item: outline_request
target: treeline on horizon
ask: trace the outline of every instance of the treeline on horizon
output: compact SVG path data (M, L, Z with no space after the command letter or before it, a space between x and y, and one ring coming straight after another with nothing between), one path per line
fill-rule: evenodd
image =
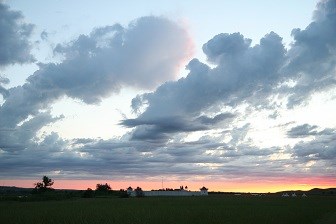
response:
M51 200L60 200L74 198L95 198L110 197L114 197L125 198L129 196L124 189L117 190L113 190L109 184L97 183L96 185L96 189L87 188L86 190L61 190L52 188L55 181L44 175L41 182L34 183L35 188L29 188L7 187L0 187L0 200L30 201ZM142 192L142 190L139 186L136 190ZM135 196L142 196L142 193L139 193Z
M86 190L73 190L57 189L51 188L55 181L44 175L41 182L34 183L35 188L22 188L16 187L0 186L0 200L30 201L51 200L61 200L75 198L112 198L116 197L121 198L125 198L129 197L125 189L116 190L112 190L112 188L109 184L97 183L96 185L96 189L87 188ZM332 188L324 189L315 188L308 191L294 190L282 191L274 193L264 193L258 194L259 196L274 195L280 195L285 192L301 193L305 193L309 195L336 196L336 188ZM249 193L243 192L226 192L214 191L209 193L209 195L236 195L244 196L257 195L250 192ZM134 189L136 197L143 197L143 190L139 187Z

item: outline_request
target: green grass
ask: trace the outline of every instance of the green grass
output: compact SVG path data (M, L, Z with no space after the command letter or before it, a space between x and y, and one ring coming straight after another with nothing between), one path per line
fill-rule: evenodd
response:
M106 223L131 224L163 224L167 223L176 224L181 223L186 224L190 223L195 224L200 223L204 224L217 223L244 223L242 224L254 223L288 224L331 223L336 224L336 197L315 197L301 198L261 197L225 196L211 196L207 197L183 197L131 198L105 198L83 199L76 199L57 201L21 202L14 201L10 202L6 201L0 202L0 222L8 224L13 223L17 224L22 223L28 224L31 223L37 224L42 223L50 224L55 223L61 224L66 223L73 223L102 224Z

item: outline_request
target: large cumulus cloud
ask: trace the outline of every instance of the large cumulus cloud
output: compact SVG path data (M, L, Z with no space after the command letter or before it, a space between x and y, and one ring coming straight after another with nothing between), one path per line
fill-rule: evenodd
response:
M7 99L0 108L0 126L12 127L29 116L38 114L40 110L48 107L51 103L65 95L78 99L90 104L98 103L104 98L119 91L123 87L133 87L143 89L152 89L162 82L174 79L181 66L190 56L192 52L192 43L185 28L169 20L159 17L143 17L133 22L127 27L123 27L119 24L95 29L88 35L82 35L72 42L58 45L55 49L55 53L63 55L64 61L57 63L39 64L39 68L34 74L27 78L27 82L23 86L19 86L9 89Z
M93 103L98 102L103 98L113 92L117 92L123 86L130 86L137 87L141 89L153 89L164 82L175 78L180 68L192 54L192 43L185 28L180 26L173 22L164 18L158 17L143 17L133 22L126 28L119 25L110 26L96 29L88 36L82 35L76 40L66 45L59 45L55 48L55 52L64 54L65 60L59 65L50 64L41 66L40 71L29 78L30 82L44 84L43 88L60 88L70 97L78 98L88 103Z
M272 32L264 37L258 45L251 47L251 40L244 38L240 33L228 34L221 34L216 36L202 47L211 62L215 63L216 67L212 68L196 59L191 60L187 66L190 71L187 77L174 82L165 83L154 92L140 95L133 99L132 104L135 111L139 110L141 106L148 105L144 112L139 115L138 120L165 120L167 123L172 122L168 118L172 116L180 116L191 117L195 119L211 108L219 104L224 104L232 107L246 100L253 99L254 93L264 94L270 92L281 78L278 72L285 60L285 55L286 51L281 42L281 38L276 34ZM257 103L262 104L262 99Z
M31 45L29 41L29 37L31 36L33 28L33 24L25 23L24 18L21 12L11 10L7 5L0 1L0 66L3 66L16 63L21 63L33 62L34 58L31 53Z
M293 29L292 34L294 41L288 54L288 64L284 69L284 73L287 73L295 79L297 83L294 89L291 90L291 96L289 99L288 106L291 107L296 104L304 102L308 98L316 91L335 87L336 83L335 71L336 57L336 41L334 37L336 34L336 2L333 0L319 2L314 13L314 21L307 26L305 30L297 29Z
M161 125L163 121L169 123L172 116L178 117L183 116L193 119L202 114L218 112L220 105L233 108L245 103L256 109L268 108L275 109L278 105L272 103L272 97L277 95L281 98L287 99L287 107L290 108L303 103L309 99L313 93L327 90L336 86L335 72L336 68L336 44L334 36L336 36L336 8L334 0L320 1L314 14L314 21L303 30L294 29L292 33L294 40L288 50L284 47L281 37L272 31L263 37L257 45L251 47L251 40L238 33L217 35L203 45L203 50L209 61L214 67L205 64L196 59L191 60L187 66L190 72L187 77L174 82L169 82L162 85L154 92L140 95L133 99L132 104L134 111L142 111L137 118L139 121L146 120L158 121ZM133 126L143 130L141 122L133 122ZM288 81L294 84L288 86Z

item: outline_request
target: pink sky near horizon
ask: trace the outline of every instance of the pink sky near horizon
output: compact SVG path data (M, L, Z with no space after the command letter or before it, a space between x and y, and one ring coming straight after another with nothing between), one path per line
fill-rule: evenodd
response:
M309 190L313 188L331 188L336 187L336 179L334 178L317 177L311 178L298 178L293 177L289 178L264 179L254 180L234 180L208 181L204 180L200 181L171 181L163 182L163 188L179 188L179 186L188 186L189 191L190 190L196 191L203 186L209 188L209 191L238 192L254 192L258 193L267 192L274 192L288 190ZM96 184L101 183L107 183L111 186L113 190L125 189L130 186L134 188L138 186L145 190L160 189L162 188L162 182L156 180L154 181L136 180L131 181L129 180L59 180L54 180L55 182L53 186L56 189L71 189L84 190L88 188L95 189ZM0 180L0 186L13 186L29 188L33 188L35 183L42 180Z

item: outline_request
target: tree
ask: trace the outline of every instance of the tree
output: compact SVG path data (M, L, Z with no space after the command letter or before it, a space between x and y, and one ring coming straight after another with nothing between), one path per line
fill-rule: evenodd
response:
M112 191L112 189L109 184L105 183L106 184L97 184L96 187L96 191L105 192L109 192L111 189Z
M43 176L43 180L42 181L45 188L51 188L51 187L54 183L54 181L48 177L47 176Z
M135 190L135 196L138 197L143 197L144 195L143 190L139 187L138 186Z
M89 188L83 193L82 197L85 198L90 198L94 197L94 191L90 188Z
M38 182L34 184L35 186L34 191L37 192L42 192L50 190L53 190L53 188L51 187L54 183L54 181L48 177L47 176L43 176L42 181L43 182Z

